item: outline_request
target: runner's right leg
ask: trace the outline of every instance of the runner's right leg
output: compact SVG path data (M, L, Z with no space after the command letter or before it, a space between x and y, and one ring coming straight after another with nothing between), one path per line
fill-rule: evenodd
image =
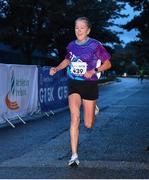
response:
M72 153L72 157L71 159L77 159L78 161L77 149L78 145L79 131L80 117L80 113L81 99L80 95L76 93L72 93L74 94L69 95L68 99L69 101L69 105L71 117L70 130L70 140ZM69 163L69 165L71 165L70 161L72 162L70 159ZM75 158L72 158L74 157L75 155ZM79 164L78 162L77 166Z

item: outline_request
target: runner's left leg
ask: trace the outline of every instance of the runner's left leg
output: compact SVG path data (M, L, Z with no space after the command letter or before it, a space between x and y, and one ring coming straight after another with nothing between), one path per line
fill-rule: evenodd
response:
M92 128L94 122L95 116L95 110L96 104L96 100L87 100L83 99L82 104L83 104L84 116L84 121L85 127L90 128Z

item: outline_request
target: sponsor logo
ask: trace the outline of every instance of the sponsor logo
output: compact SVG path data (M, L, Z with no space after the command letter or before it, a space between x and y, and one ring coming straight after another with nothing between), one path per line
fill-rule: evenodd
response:
M8 108L12 110L15 110L19 108L19 106L16 101L11 101L9 98L9 94L8 92L5 98L5 102Z
M17 102L16 101L16 100L12 100L11 101L10 96L14 98L12 99L14 99L15 87L15 78L13 70L12 72L11 81L10 90L7 94L5 98L5 102L8 108L12 110L15 110L19 108L19 106Z
M22 96L26 96L27 94L27 92L26 87L29 86L29 82L28 80L20 79L17 77L15 77L14 72L15 71L12 71L10 82L10 87L8 93L7 93L5 98L5 102L8 108L12 110L15 110L20 108L18 103L17 100L18 98L16 97Z

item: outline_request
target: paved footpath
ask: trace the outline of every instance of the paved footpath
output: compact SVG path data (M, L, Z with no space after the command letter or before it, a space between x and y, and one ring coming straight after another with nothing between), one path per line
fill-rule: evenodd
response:
M80 178L100 179L101 178L117 178L121 179L134 178L149 179L149 150L148 152L149 143L149 80L144 80L143 84L139 84L136 79L122 79L122 82L114 83L106 85L100 87L100 97L97 103L100 104L100 112L96 117L94 128L90 130L85 129L83 123L82 114L81 117L79 145L79 152L80 164L79 168L69 168L67 165L68 158L70 157L69 132L69 127L65 128L62 132L48 140L41 142L39 146L17 157L4 160L0 163L0 178L46 178L50 179L55 178L67 179ZM64 117L55 116L55 118L68 119L69 117L69 112L66 112Z

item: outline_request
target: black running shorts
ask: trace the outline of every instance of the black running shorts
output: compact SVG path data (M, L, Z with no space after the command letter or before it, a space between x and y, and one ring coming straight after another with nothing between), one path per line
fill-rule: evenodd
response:
M76 93L80 95L81 97L81 99L92 100L94 100L98 99L98 82L96 81L89 81L73 80L69 80L69 95L74 94L72 93Z

